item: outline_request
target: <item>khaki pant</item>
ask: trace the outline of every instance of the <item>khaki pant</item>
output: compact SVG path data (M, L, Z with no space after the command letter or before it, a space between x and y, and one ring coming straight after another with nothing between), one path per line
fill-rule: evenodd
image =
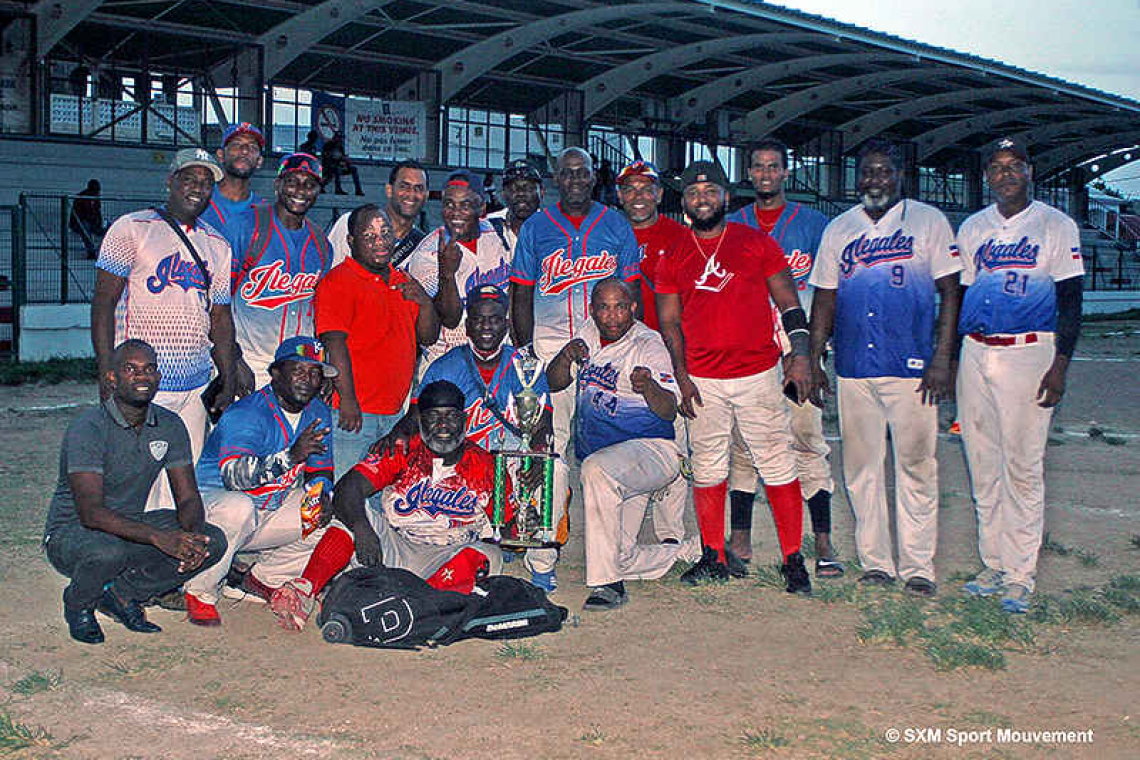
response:
M187 391L159 391L152 402L176 414L182 419L190 438L192 466L196 465L204 445L208 418L206 410L201 398L205 386ZM175 505L168 477L164 470L156 479L149 493L145 511L152 511L162 509L174 509Z
M822 410L811 403L796 404L785 398L792 436L792 449L795 456L797 473L801 487L801 492L805 500L821 490L831 493L835 490L828 457L830 449L824 437L822 426ZM738 430L734 427L730 451L729 490L751 492L757 491L757 473Z

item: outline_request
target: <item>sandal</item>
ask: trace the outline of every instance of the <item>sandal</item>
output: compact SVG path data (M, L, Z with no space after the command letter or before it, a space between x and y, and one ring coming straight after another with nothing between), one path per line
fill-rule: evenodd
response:
M837 578L842 577L845 573L845 569L842 563L836 559L832 558L826 559L817 557L815 565L815 573L818 578Z

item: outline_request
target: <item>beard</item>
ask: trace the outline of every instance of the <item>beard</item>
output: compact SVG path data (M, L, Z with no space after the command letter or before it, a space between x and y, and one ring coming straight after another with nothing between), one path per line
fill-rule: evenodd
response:
M756 196L758 200L766 202L769 201L778 196L779 193L775 191L756 191Z
M726 207L722 204L713 214L706 219L701 219L695 216L691 216L691 225L693 229L703 232L712 230L719 226L725 218L726 214Z
M421 430L421 437L426 447L434 454L441 456L445 456L454 452L463 445L465 438L462 433L451 440L442 440L424 430Z
M888 195L884 196L876 200L869 193L864 193L859 196L865 210L872 212L884 212L894 205L898 198Z

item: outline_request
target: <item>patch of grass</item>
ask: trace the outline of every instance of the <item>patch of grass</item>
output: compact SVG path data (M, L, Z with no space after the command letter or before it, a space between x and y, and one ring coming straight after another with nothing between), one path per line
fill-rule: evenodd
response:
M1074 553L1082 566L1089 567L1094 567L1098 565L1099 561L1099 556L1095 553L1091 551L1083 549L1077 549Z
M534 661L542 659L546 656L536 645L525 642L509 642L500 646L496 652L496 656L503 659L516 659L524 661Z
M925 615L919 605L913 600L905 598L886 599L877 605L871 605L864 609L865 621L856 634L860 642L881 641L892 641L899 646L905 644L909 637L925 630Z
M716 607L725 605L726 601L722 596L717 593L714 585L711 583L702 583L692 589L689 596L694 601L699 605L705 607Z
M990 670L1004 669L1006 665L1004 654L998 649L981 644L956 638L946 628L932 632L925 636L924 651L938 670L951 670L963 667L980 667Z
M836 582L836 579L813 583L812 597L826 603L853 602L859 598L859 585L849 582Z
M82 358L64 359L60 358L39 362L0 361L0 386L12 386L33 383L57 384L64 381L93 382L98 380L97 364L94 358Z
M62 681L62 670L54 671L33 671L16 681L11 688L11 692L24 696L29 696L40 692L51 691L59 687Z
M955 585L967 582L971 580L975 577L976 573L963 570L958 570L953 573L947 578L946 583L950 585Z
M991 727L1012 728L1013 724L1012 720L1003 715L983 710L973 710L962 715L962 720L975 725L979 725L985 727Z
M55 741L51 734L41 726L34 726L18 722L6 711L0 711L0 749L7 753L12 753L31 748L51 748L55 747Z
M1041 547L1042 553L1051 553L1060 556L1068 556L1072 550L1067 546L1059 542L1053 540L1050 532L1045 532Z
M740 736L740 742L750 750L768 750L790 745L790 741L775 729L760 729L762 730L745 729Z
M590 728L579 737L579 740L592 746L600 746L604 744L607 738L604 732L600 726L593 724Z
M990 644L1005 644L1010 643L1026 647L1032 646L1036 638L1031 626L1016 616L1007 613L991 600L979 598L964 598L951 602L954 618L945 626L952 632L966 638L975 638Z
M786 584L778 566L772 565L758 564L753 571L755 582L758 585L763 587L784 590Z
M1120 620L1120 613L1108 602L1103 593L1090 588L1082 588L1070 591L1062 596L1041 596L1035 602L1029 616L1032 621L1049 623L1114 623Z

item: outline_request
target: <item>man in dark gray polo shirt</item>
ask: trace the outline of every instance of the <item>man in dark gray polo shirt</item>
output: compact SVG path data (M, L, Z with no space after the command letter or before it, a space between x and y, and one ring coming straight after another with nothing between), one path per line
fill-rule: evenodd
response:
M111 398L78 416L67 429L61 449L59 481L49 509L43 542L49 562L61 573L73 579L63 593L64 613L72 637L83 643L101 643L105 638L94 614L96 607L135 632L152 633L162 629L147 620L139 602L178 586L199 571L216 563L226 550L223 532L204 521L204 508L195 482L188 432L178 415L151 403L158 389L159 374L154 350L142 340L126 340L115 351L105 381L112 390ZM177 508L143 513L151 485L164 469L168 476Z

